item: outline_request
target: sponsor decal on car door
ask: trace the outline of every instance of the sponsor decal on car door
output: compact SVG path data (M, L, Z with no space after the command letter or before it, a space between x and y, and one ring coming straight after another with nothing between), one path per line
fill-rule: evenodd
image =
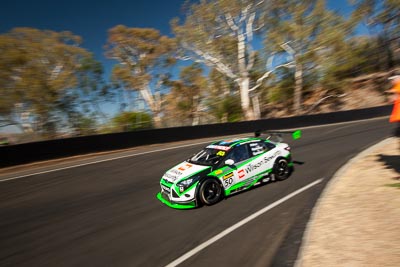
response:
M227 189L233 186L238 183L243 181L246 175L246 173L244 169L242 167L238 169L234 167L233 168L229 167L226 167L230 169L227 172L225 169L225 173L222 177L222 182L225 189Z
M237 172L238 182L245 182L244 186L250 185L257 177L257 174L262 172L265 170L265 166L263 158L263 156L260 156L239 168Z
M236 183L246 181L244 186L250 185L254 181L267 173L268 170L272 169L275 158L281 154L280 152L274 149L266 153L257 157L253 160L246 164L240 167L236 172L236 178L237 176Z

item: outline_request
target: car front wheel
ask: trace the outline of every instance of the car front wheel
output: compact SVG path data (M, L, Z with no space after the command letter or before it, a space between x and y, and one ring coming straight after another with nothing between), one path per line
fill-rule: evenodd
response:
M199 189L199 197L201 202L206 205L212 205L216 203L221 199L222 195L222 188L218 181L214 179L206 179L201 185Z

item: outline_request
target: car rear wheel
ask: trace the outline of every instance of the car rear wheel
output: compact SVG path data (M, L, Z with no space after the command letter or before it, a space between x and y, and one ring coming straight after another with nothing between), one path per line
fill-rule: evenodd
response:
M274 168L273 172L275 180L281 181L287 179L290 175L291 173L291 169L289 165L287 160L284 158L278 158L274 165Z
M201 202L206 205L212 205L216 203L221 199L222 195L222 188L220 184L217 180L213 179L206 179L201 185L199 189L199 197Z

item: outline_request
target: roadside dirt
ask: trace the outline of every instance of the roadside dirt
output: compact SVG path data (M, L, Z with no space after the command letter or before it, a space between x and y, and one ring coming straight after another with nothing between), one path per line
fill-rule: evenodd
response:
M325 266L349 266L354 267L363 266L400 266L400 139L390 138L375 146L350 162L326 188L315 209L306 231L296 267Z

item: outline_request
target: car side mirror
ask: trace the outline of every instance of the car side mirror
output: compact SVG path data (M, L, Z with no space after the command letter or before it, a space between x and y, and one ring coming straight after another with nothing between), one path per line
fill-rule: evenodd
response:
M225 161L225 165L229 166L233 166L235 164L234 160L230 159L229 159Z

